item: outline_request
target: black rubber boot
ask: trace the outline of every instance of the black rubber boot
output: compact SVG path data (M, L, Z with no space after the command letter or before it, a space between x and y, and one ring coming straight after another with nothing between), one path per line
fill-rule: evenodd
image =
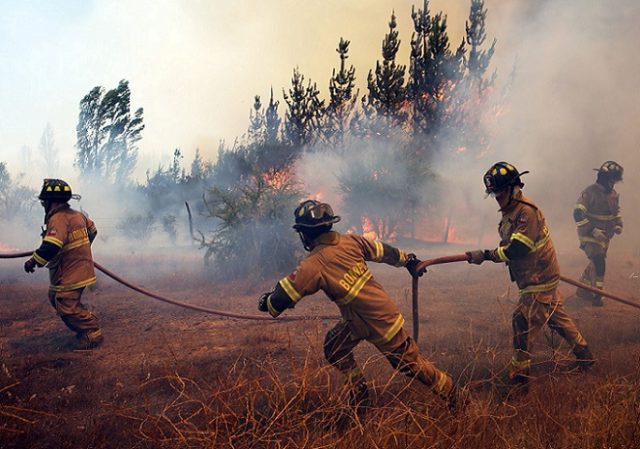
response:
M363 380L358 382L353 386L349 392L349 402L351 406L356 412L359 417L364 417L370 405L369 393L366 381Z

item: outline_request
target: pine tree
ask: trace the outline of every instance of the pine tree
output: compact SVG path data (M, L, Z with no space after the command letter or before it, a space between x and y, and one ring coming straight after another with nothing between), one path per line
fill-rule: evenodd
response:
M460 120L460 111L453 91L461 79L465 49L463 40L455 52L452 52L447 31L447 17L441 13L431 17L428 0L424 0L422 9L412 9L412 16L414 27L411 43L410 79L408 85L409 96L412 103L412 129L417 147L421 148L420 157L430 159L432 155L448 138L452 130Z
M273 88L271 88L269 105L267 107L264 115L265 123L265 128L266 142L269 144L274 144L280 142L280 130L281 120L278 114L279 101L274 101L273 92Z
M324 113L324 101L319 99L319 91L316 84L309 81L306 87L304 85L304 76L300 73L298 67L293 70L292 85L289 90L289 94L283 91L284 98L288 108L285 114L284 131L284 135L286 143L299 150L304 146L310 144L314 139L320 124L320 120Z
M122 80L117 87L105 93L103 87L97 86L88 93L80 102L80 108L79 121L76 129L77 137L77 154L76 163L82 175L93 175L119 183L126 182L133 171L137 162L137 142L142 138L141 133L145 126L143 122L143 108L137 109L132 118L130 110L130 91L128 81Z
M265 141L265 124L265 116L259 94L255 95L253 107L250 113L250 123L248 132L249 143L260 143Z
M358 92L355 88L355 68L351 65L347 70L346 63L350 41L341 38L336 52L340 55L340 68L338 73L334 67L329 83L330 101L326 110L325 121L323 128L323 135L326 140L331 146L336 147L343 143L345 134L349 131L351 121L356 104L356 100L358 96Z
M205 169L205 165L203 160L201 156L199 148L196 148L195 156L191 164L190 175L191 179L196 180L202 180L204 176Z
M466 41L470 48L468 57L466 61L466 66L469 76L475 83L480 91L492 84L495 78L495 72L489 80L482 80L495 51L496 41L495 37L490 47L486 50L480 49L485 42L486 36L485 23L487 11L484 7L484 0L471 0L469 20L465 23L466 33Z
M471 150L476 153L485 150L489 144L489 137L487 133L487 122L495 119L494 109L500 109L500 103L503 99L492 99L494 93L492 87L496 77L496 71L488 78L484 77L495 50L496 40L494 39L490 47L484 51L482 47L486 39L485 23L487 11L484 6L484 0L471 0L469 18L466 22L466 41L470 48L469 55L465 60L465 67L466 71L463 81L459 86L459 97L464 97L465 101L462 106L464 110L463 118L458 134L458 147Z
M401 42L398 38L398 34L395 13L392 14L389 24L389 32L385 36L382 45L383 62L377 61L375 72L370 71L368 77L368 94L364 113L365 117L372 117L375 111L377 133L388 137L394 129L402 126L406 119L407 115L404 109L407 93L404 84L405 66L396 64L396 56Z

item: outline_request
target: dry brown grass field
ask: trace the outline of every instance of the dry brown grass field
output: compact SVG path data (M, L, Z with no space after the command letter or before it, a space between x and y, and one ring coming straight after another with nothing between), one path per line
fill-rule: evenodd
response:
M73 336L57 318L46 297L47 279L43 270L30 277L21 271L21 261L2 260L0 274L0 448L495 448L532 449L581 448L640 448L640 310L609 301L600 309L571 298L565 304L592 347L597 363L588 373L572 373L570 348L548 330L536 343L532 384L529 393L513 397L503 383L504 370L511 356L511 314L518 295L504 267L488 263L480 267L461 264L434 267L421 281L421 324L419 345L431 360L470 388L468 408L454 415L422 385L394 372L372 346L364 342L355 352L373 389L373 407L365 417L355 416L347 406L340 375L323 360L322 341L332 321L276 322L270 323L224 319L167 305L142 296L101 275L97 287L86 292L85 302L100 317L106 340L103 346L89 353L72 352ZM270 289L276 281L223 283L210 281L197 253L189 256L156 256L96 257L100 263L146 288L185 302L256 315L257 294ZM640 301L640 256L610 256L607 283L612 291ZM372 264L374 273L398 303L411 326L410 279L405 270ZM325 297L319 295L304 299L289 315L333 314L338 311ZM578 278L585 260L577 253L560 255L564 275ZM460 248L434 248L432 256L461 252ZM564 285L565 298L574 290Z

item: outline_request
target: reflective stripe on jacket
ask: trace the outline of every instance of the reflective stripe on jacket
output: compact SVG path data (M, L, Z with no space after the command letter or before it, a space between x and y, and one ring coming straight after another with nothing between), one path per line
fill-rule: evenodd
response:
M511 279L517 283L520 294L540 293L553 290L557 287L559 280L559 267L554 246L544 216L537 206L519 192L509 206L502 211L502 218L499 225L499 232L501 239L500 245L493 252L496 262L505 262L509 268ZM507 256L510 246L516 243L521 246L523 245L529 250L511 261Z
M304 297L322 290L339 308L343 319L348 323L351 333L358 338L366 338L373 343L387 343L403 328L404 320L396 304L374 278L366 262L373 261L400 267L406 265L407 259L406 253L379 241L352 234L342 234L332 231L321 235L315 242L311 252L292 273L280 280L267 302L270 314L275 317L282 313L286 307L293 307Z
M43 243L53 244L60 248L59 252L50 260L46 261L50 276L50 283L49 290L56 291L66 291L78 289L95 283L96 279L91 249L91 241L97 232L94 222L82 213L71 209L68 205L52 212L47 218L45 235L43 237Z
M608 245L608 241L600 241L593 238L592 233L594 228L599 228L603 230L609 239L613 237L615 227L618 226L622 227L622 218L620 214L619 200L619 196L615 189L609 191L603 186L596 182L588 187L583 191L574 208L574 219L576 219L576 223L579 241L583 244L586 243L594 243L606 248Z

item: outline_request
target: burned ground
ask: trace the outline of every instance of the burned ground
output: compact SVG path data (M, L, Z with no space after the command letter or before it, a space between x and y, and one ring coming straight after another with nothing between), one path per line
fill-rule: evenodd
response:
M488 264L478 267L463 264L435 267L421 280L421 329L419 347L437 364L471 387L469 407L454 417L427 389L396 374L368 343L360 345L356 354L374 388L374 408L363 421L349 416L338 374L323 361L322 340L333 321L278 322L270 323L224 319L171 306L142 296L99 274L98 286L85 292L85 301L99 316L106 339L103 346L89 353L72 352L73 336L61 323L46 299L46 277L41 269L33 278L21 272L18 260L2 262L0 293L0 441L3 448L304 447L473 447L477 448L640 447L640 311L608 300L602 309L571 299L566 304L599 361L589 373L569 372L571 356L568 346L549 331L537 341L533 373L536 377L527 396L509 397L501 382L511 354L511 316L517 293L503 266ZM103 265L149 289L190 303L255 315L257 294L270 289L273 282L211 282L198 253L162 258L137 255L97 258ZM640 259L637 254L621 255L612 253L606 284L615 292L638 300ZM410 323L410 278L404 270L375 265L373 272L396 300ZM332 314L338 312L327 299L319 295L303 300L291 314ZM560 255L564 275L578 278L585 259L578 252ZM433 248L433 255L461 252L459 247ZM569 297L573 288L563 285L561 290Z

